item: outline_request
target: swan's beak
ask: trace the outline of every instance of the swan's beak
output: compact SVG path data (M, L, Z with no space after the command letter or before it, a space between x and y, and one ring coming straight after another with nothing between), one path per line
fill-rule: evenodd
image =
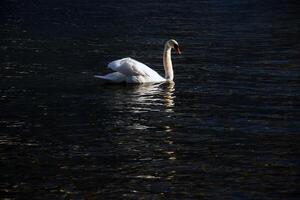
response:
M174 45L174 48L178 55L179 54L180 56L181 52L181 51L178 45Z

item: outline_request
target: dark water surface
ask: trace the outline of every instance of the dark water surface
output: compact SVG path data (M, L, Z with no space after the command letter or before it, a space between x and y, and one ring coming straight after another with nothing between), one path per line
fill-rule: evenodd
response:
M78 1L35 1L7 0L1 1L0 48L1 67L0 76L0 171L0 198L5 199L299 199L300 88L300 8L298 1L241 1L235 0L189 1L145 1L104 1L98 0ZM94 74L107 74L106 64L115 59L129 56L141 61L163 74L162 59L163 43L170 38L175 38L183 48L183 56L172 56L175 72L175 84L139 85L103 85L93 78Z

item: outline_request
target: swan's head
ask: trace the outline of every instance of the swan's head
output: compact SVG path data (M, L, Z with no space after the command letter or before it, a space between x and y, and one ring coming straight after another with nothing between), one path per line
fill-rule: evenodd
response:
M173 39L171 39L167 41L165 45L166 46L170 48L174 48L177 53L177 54L181 54L181 50L180 49L177 41Z

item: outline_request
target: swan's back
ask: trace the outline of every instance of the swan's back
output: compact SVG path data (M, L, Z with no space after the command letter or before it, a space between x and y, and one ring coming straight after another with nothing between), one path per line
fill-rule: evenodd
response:
M125 81L129 83L133 83L154 82L162 82L166 80L162 77L155 71L150 68L144 64L138 61L128 57L129 58L125 58L113 61L112 62L108 64L108 69L109 68L124 75L125 77Z

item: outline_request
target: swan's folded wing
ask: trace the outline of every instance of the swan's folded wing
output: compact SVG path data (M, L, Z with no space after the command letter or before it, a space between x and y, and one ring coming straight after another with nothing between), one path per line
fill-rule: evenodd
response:
M108 68L112 69L113 70L129 76L147 76L148 74L149 69L152 70L149 67L142 63L130 58L125 58L117 60L116 60L108 64Z
M118 83L125 82L126 80L126 76L124 74L117 72L112 72L114 73L110 73L104 76L98 75L96 75L93 77L102 79L104 80Z

